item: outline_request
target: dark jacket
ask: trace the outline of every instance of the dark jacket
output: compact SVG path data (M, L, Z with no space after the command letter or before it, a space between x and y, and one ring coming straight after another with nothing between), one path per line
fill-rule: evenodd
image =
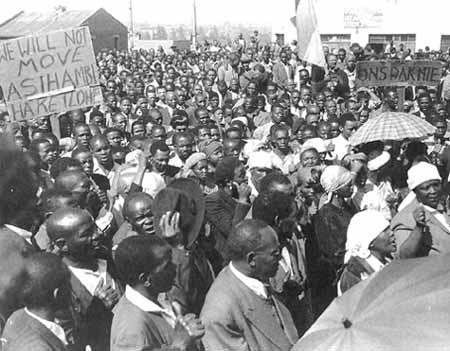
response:
M219 188L219 190L206 196L205 200L206 202L206 218L212 227L212 231L216 244L215 246L218 252L223 256L226 249L226 242L232 227L244 219L252 205L238 202L223 190Z

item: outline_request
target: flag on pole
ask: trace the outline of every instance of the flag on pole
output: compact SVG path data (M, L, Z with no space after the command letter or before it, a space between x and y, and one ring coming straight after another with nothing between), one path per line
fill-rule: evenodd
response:
M324 67L325 67L326 63L322 45L320 37L314 4L314 0L296 0L296 14L295 21L297 30L298 52L299 58L309 63Z

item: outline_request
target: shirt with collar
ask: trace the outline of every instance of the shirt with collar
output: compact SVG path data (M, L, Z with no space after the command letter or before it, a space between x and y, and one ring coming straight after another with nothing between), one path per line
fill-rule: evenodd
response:
M134 305L140 309L145 312L160 314L166 321L170 325L174 328L176 323L176 317L174 312L170 305L167 301L161 301L160 303L165 304L164 308L158 305L144 296L130 286L128 284L125 289L125 297Z
M111 281L112 287L115 288L115 284L113 279L109 275L107 272L107 261L102 259L97 259L98 267L96 271L88 269L80 268L69 266L69 268L75 276L88 291L92 295L94 295L95 290L99 283L102 278L105 284L108 278Z
M450 225L449 223L446 215L440 212L436 209L430 207L426 205L423 205L424 209L426 210L438 220L449 233L450 231Z
M42 324L54 334L64 345L68 344L65 334L64 329L59 325L53 321L49 321L42 318L29 311L26 307L25 310L24 308L25 312L26 313L31 317L35 319Z
M14 232L21 237L31 244L32 233L28 231L10 224L5 224L4 226L10 230Z
M343 157L349 153L351 144L350 144L349 140L345 139L341 134L335 138L332 139L332 143L336 146L334 151L336 155L338 160L342 160Z
M265 299L269 298L268 297L268 293L265 285L260 281L256 279L247 276L242 273L236 269L232 263L231 261L229 264L229 268L232 273L246 286L257 295Z

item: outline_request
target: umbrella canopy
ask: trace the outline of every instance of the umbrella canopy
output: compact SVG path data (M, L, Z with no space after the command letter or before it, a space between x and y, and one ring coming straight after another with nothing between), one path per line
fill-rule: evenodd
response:
M417 259L399 260L391 263L379 272L350 289L341 296L335 299L332 303L293 348L293 351L369 351L450 350L450 254Z
M352 145L357 145L374 141L393 140L402 140L407 138L414 139L423 138L434 133L435 129L432 125L421 118L411 114L399 112L384 112L378 116L368 120L363 126L361 126L349 140Z

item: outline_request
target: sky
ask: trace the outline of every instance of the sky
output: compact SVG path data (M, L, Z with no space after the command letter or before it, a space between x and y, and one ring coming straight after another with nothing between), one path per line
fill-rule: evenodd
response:
M271 0L197 0L197 16L199 25L206 24L219 24L227 21L235 23L267 24L271 22L275 16L279 17L284 12L287 4L294 12L294 0L279 0L275 2ZM35 11L50 11L59 4L65 6L69 9L95 9L103 7L118 19L127 24L129 23L129 0L115 0L111 1L103 0L17 0L11 1L3 0L0 15L0 23L22 10ZM132 0L133 4L134 20L138 22L146 21L150 23L173 24L183 23L190 24L192 20L192 0ZM282 6L272 4L281 2L286 4Z

